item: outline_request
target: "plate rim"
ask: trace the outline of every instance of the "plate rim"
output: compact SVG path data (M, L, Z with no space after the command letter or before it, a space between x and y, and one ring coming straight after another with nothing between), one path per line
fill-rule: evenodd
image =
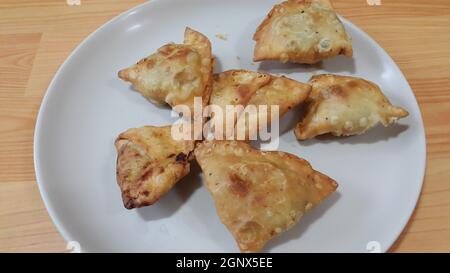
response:
M36 119L34 131L33 144L33 159L36 181L42 200L50 218L57 229L67 243L73 240L60 220L49 201L48 194L44 185L40 163L41 149L39 144L41 141L41 133L44 113L47 109L51 95L56 92L54 86L57 79L64 71L69 63L75 56L95 35L116 22L139 11L156 2L162 2L162 0L152 0L137 5L115 16L97 28L82 40L70 54L66 57L64 61L58 68L48 86L42 99ZM383 52L389 57L388 62L402 78L406 82L409 89L413 96L415 105L419 111L418 116L419 121L418 128L420 134L417 136L420 143L420 164L422 167L420 171L420 184L415 190L415 196L410 196L414 201L408 207L409 213L402 215L401 223L398 230L392 233L394 235L387 243L389 244L381 246L381 252L388 252L398 239L410 220L417 206L423 188L427 163L427 154L426 135L422 112L416 96L407 79L399 67L388 52L381 47L378 42L362 29L338 13L340 19L355 29L361 35L375 46L377 50Z

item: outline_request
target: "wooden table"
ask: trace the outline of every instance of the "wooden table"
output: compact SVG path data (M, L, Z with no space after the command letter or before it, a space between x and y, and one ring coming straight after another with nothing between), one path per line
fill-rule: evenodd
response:
M81 0L81 5L68 5L65 0L0 0L0 240L0 252L65 252L66 244L52 223L42 202L35 180L33 164L33 135L36 116L43 96L52 77L67 56L86 36L112 17L144 1L140 0ZM390 54L405 74L417 97L424 117L427 139L427 167L424 188L417 208L408 225L391 250L395 252L450 251L450 2L446 0L382 0L381 6L369 6L365 0L335 1L335 6L339 13L349 19L368 33Z

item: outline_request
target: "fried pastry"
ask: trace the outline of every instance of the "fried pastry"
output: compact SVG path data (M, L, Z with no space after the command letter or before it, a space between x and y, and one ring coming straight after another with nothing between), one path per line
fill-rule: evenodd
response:
M256 42L254 53L254 61L275 60L280 61L284 63L289 62L309 64L313 64L325 59L341 55L351 57L353 53L351 38L346 32L344 26L337 16L330 1L328 0L290 0L274 6L264 21L258 28L253 38Z
M124 206L128 209L151 205L157 201L164 195L182 178L189 173L190 169L189 157L194 148L194 141L177 141L172 138L171 133L172 126L160 127L146 126L141 128L131 129L119 135L115 143L118 154L116 168L117 182L121 189Z
M222 124L218 123L214 123L213 130L215 135L224 139L227 137L226 128L227 116L233 123L233 128L242 111L234 112L227 112L227 105L232 106L239 106L245 107L256 91L270 81L270 76L268 75L251 71L241 70L230 70L214 75L213 79L212 90L210 101L210 104L220 108L223 115ZM216 116L213 111L212 116L213 119L219 119L220 117Z
M241 105L245 106L258 89L270 82L271 76L266 74L244 70L230 70L214 75L213 85L210 103L219 106L224 109L226 105Z
M296 125L295 134L298 140L304 140L323 134L330 133L336 136L345 136L361 134L380 123L386 127L400 119L408 116L408 112L400 107L393 106L381 91L379 87L375 84L360 78L327 74L322 75L313 76L309 82L313 89L309 98L306 114L302 121Z
M259 131L262 127L268 127L271 123L272 106L278 106L278 117L280 118L286 114L290 110L306 100L310 92L311 88L310 86L285 77L284 76L280 77L271 76L270 82L256 91L249 101L247 105L253 105L257 107L258 123L250 122L249 116L245 116L244 114L240 115L236 129L237 131L240 124L245 124L245 140L255 140ZM267 112L258 107L262 106L267 105ZM267 118L266 120L262 118L264 114ZM263 120L267 121L266 123L262 122Z
M211 88L213 61L210 42L206 36L189 28L186 28L184 40L184 44L168 44L158 49L157 52L141 60L136 64L128 68L119 71L118 75L120 78L133 84L134 88L155 104L168 104L172 107L179 105L187 105L193 114L194 97L202 97L203 105L208 105Z
M270 125L270 119L271 107L275 105L279 106L279 118L288 111L305 100L310 92L310 86L285 77L278 77L267 74L244 70L230 70L228 71L214 75L213 88L211 96L210 104L219 106L225 115L229 115L233 114L233 120L234 124L241 119L244 126L244 139L251 139L255 138L254 134L261 127L259 123L249 123L249 116L244 115L242 111L235 113L226 112L226 106L230 105L234 106L241 105L242 109L248 106L253 105L257 107L256 115L259 116L266 113L259 111L259 106L266 105L268 117L265 126ZM255 130L249 127L252 125L260 126ZM226 119L224 116L224 123Z
M200 143L194 151L196 159L201 167L204 175L206 185L214 200L217 212L222 222L232 234L242 252L259 252L269 240L294 226L306 212L315 207L335 191L338 185L335 181L323 174L313 169L307 161L290 154L282 152L263 152L253 149L247 142L233 141L214 141Z

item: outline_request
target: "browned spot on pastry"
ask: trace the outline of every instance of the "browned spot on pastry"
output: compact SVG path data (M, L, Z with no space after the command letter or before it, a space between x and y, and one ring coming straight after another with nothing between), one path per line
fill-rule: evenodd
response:
M160 132L154 132L152 133L153 137L158 138L163 136L164 135Z
M121 145L118 152L118 158L120 158L122 156L126 149L128 145L126 143L125 145ZM116 141L117 144L119 142L117 141L123 140L118 138Z
M172 59L176 59L181 58L187 56L188 53L192 51L189 50L184 48L183 49L175 50L175 52L166 58L170 59L168 60Z
M172 45L167 45L162 47L158 50L158 53L162 54L161 55L166 57L173 53L174 49L175 51L176 46Z
M347 86L350 88L355 88L359 86L358 82L353 80L347 82Z
M254 233L260 229L261 229L261 225L254 221L248 221L250 222L246 222L241 228L240 231L243 233Z
M129 197L129 193L127 192L123 192L122 195L123 203L125 207L125 208L130 209L131 209L135 208L135 204L133 199Z
M183 153L179 153L176 158L176 162L182 162L186 161L187 157L187 155Z
M312 18L313 22L320 22L322 19L322 15L318 13L311 13L310 15Z
M143 190L143 194L146 196L149 196L150 192L146 190L144 192Z
M248 194L249 190L250 183L249 182L244 180L236 174L234 173L230 173L229 176L231 182L230 187L231 192L241 197L244 197Z
M251 250L260 248L259 242L257 242L257 238L261 237L262 226L258 223L254 221L247 221L239 230L238 236L240 242L243 242L243 244L240 244L240 248L245 251L247 250Z
M254 200L258 205L263 207L267 207L266 200L265 196L261 194L259 194L255 196Z
M249 89L248 86L244 85L239 85L237 90L240 97L241 98L245 98L247 97L249 93Z
M146 168L139 179L138 178L139 183L141 181L145 181L154 173L155 169L153 166L150 166Z
M155 60L151 59L152 60L148 60L146 63L146 65L148 69L152 69L153 68L155 64Z
M333 96L340 97L346 97L346 94L342 88L338 85L333 85L329 87L330 92Z

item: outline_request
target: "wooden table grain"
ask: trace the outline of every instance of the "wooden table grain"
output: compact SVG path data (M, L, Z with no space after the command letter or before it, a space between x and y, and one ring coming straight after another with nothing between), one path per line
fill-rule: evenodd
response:
M66 252L66 243L53 225L41 200L35 179L33 163L33 135L36 117L42 98L52 77L67 56L86 36L114 16L145 1L141 0L80 0L81 5L68 5L75 0L0 0L0 236L0 252ZM450 252L450 2L446 0L381 0L381 5L369 6L366 0L353 0L341 1L335 0L335 6L338 12L360 27L376 40L392 57L404 73L412 87L420 105L425 123L427 142L427 166L424 187L417 207L408 225L390 251L395 252Z

